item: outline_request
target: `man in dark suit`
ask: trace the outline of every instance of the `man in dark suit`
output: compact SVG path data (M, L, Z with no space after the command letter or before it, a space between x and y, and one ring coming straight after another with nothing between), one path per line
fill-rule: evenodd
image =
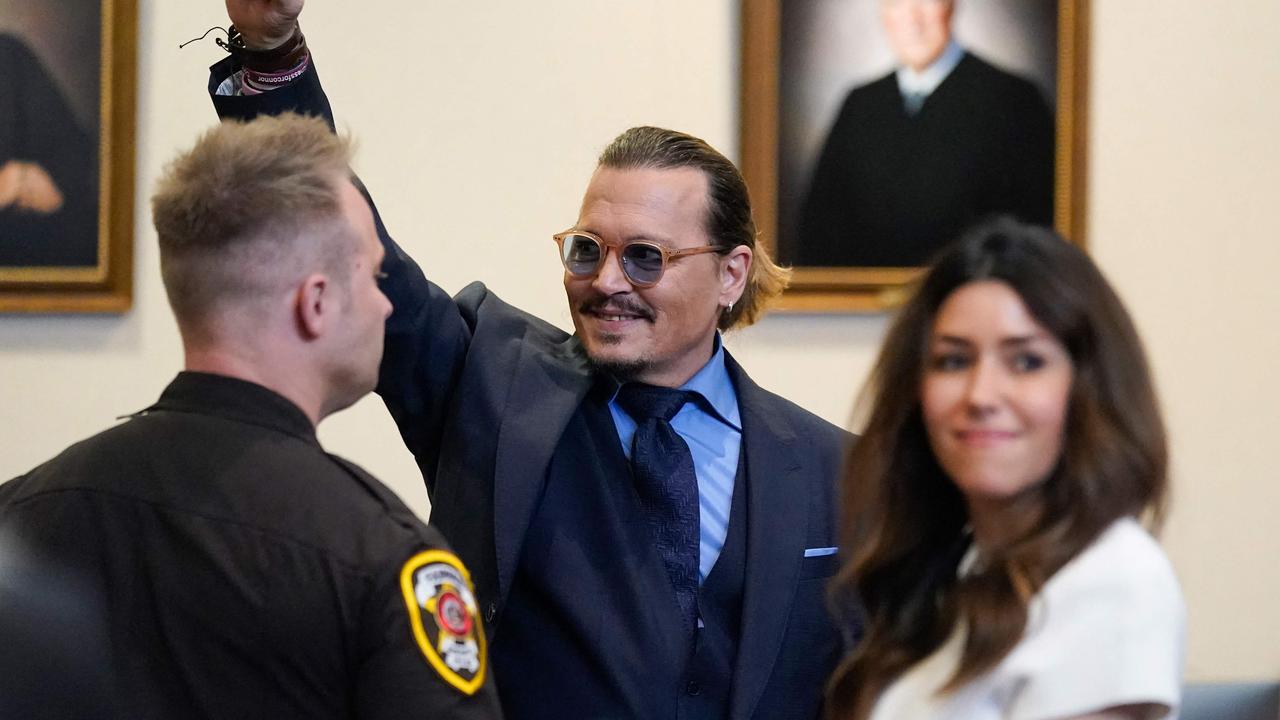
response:
M785 283L785 276L757 245L746 187L735 166L696 137L657 128L632 128L605 149L572 229L557 236L576 333L570 334L510 306L478 282L452 298L432 284L379 226L387 252L384 288L394 304L378 388L422 470L433 505L432 517L471 568L492 641L491 654L505 713L515 718L816 718L824 684L840 653L840 636L825 606L824 585L836 566L834 490L848 434L757 386L721 345L719 331L750 324ZM302 3L229 2L233 21L248 48L213 67L210 85L220 115L231 118L290 109L333 117L294 21Z
M788 260L807 266L918 266L926 263L932 253L980 218L995 213L1011 213L1027 221L1045 224L1052 222L1054 131L1052 115L1040 93L1031 82L1002 71L960 47L950 35L954 0L881 0L881 19L901 66L893 73L849 92L818 159L801 212L799 232Z

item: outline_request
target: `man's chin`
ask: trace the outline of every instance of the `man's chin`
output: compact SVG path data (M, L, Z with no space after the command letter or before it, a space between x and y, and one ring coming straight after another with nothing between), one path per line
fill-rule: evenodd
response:
M620 382L629 382L641 376L649 367L649 363L641 358L624 356L619 354L594 352L588 349L587 354L588 360L592 368L598 372L608 374Z

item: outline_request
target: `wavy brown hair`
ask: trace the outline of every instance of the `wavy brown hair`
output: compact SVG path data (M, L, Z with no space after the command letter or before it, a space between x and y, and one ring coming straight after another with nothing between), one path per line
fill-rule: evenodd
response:
M842 607L857 607L866 634L832 676L827 689L827 718L864 720L880 694L897 677L940 647L959 622L969 629L960 665L942 692L950 691L992 669L1022 638L1030 599L1059 568L1086 548L1114 519L1144 514L1157 527L1164 516L1167 456L1164 430L1143 349L1132 322L1119 299L1089 257L1051 231L999 217L974 229L939 255L893 323L860 402L867 414L867 428L852 450L843 483L843 546L852 551L833 583L832 599ZM975 281L1001 281L1015 290L1034 318L1066 348L1074 365L1061 456L1046 480L1028 491L1019 527L1028 528L1003 547L989 549L982 568L958 579L957 566L967 546L965 502L933 456L922 419L921 386L930 335L940 307L955 290Z

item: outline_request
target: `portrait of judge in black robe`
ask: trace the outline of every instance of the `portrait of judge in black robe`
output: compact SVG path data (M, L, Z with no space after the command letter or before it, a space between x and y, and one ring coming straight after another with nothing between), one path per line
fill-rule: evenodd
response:
M880 24L898 65L889 73L849 90L812 168L784 260L800 266L906 267L925 265L934 252L978 220L995 213L1008 213L1034 223L1052 223L1054 166L1054 119L1045 95L1033 82L1002 69L964 47L953 35L952 22L958 0L877 0Z
M77 118L55 79L27 43L15 34L0 33L0 267L68 267L95 266L98 261L97 215L97 150L91 133Z

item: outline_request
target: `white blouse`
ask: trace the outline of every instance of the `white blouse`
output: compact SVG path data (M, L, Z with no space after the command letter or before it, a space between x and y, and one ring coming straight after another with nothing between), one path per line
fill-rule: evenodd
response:
M942 646L888 687L877 701L870 720L1056 720L1132 703L1157 703L1170 708L1164 718L1177 719L1184 654L1185 612L1180 589L1170 563L1154 539L1134 519L1126 518L1114 522L1096 541L1054 574L1032 601L1025 635L991 672L943 696L936 693L952 675L959 662L966 632L961 625Z

